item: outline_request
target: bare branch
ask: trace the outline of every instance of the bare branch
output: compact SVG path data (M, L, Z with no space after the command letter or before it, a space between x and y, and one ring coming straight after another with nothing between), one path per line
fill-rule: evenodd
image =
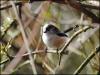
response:
M59 64L60 65L62 54L67 48L71 42L72 42L75 37L84 31L88 30L89 29L94 27L89 26L87 27L85 27L74 33L68 41L69 42L66 42L62 49L60 51Z
M32 70L34 74L37 74L36 67L35 69L34 61L31 54L31 50L30 50L28 41L26 37L25 32L23 26L23 24L20 19L16 8L14 3L13 2L12 0L11 3L15 12L16 18L19 24L21 33L22 33L23 39L27 50L29 54L30 61L31 67L32 65Z
M31 44L31 42L32 44L32 38L35 38L36 40L37 35L36 31L37 32L38 32L41 25L41 23L45 22L44 21L44 17L46 17L42 15L47 11L50 4L49 2L43 2L41 5L41 11L40 11L38 16L37 17L33 22L34 22L34 27L32 29L31 37L32 36L30 39L28 36L28 40L30 40L31 40L31 41L29 41L29 44ZM22 55L26 52L25 45L23 44L20 49L18 53L17 52L16 56L9 64L2 73L3 74L5 74L5 71L8 75L8 73L11 74L13 70L16 66L21 60L23 56ZM34 31L36 34L33 35ZM25 28L27 26L26 24ZM16 61L16 62L15 63L15 61Z
M1 4L0 9L1 10L7 9L12 7L13 6L9 4L9 5L2 6ZM21 3L23 2L18 2L14 4L17 6L23 4Z
M74 33L68 41L63 47L60 51L61 53L65 51L66 49L76 36L85 31L91 28L94 28L90 26L87 27L85 27Z
M99 51L100 53L100 45L97 49L92 52L91 53L83 62L77 69L74 73L74 75L78 75L82 70L89 62Z
M16 17L19 24L22 35L24 40L26 49L27 49L29 54L30 54L29 56L30 60L30 65L31 63L32 69L34 74L37 74L33 60L32 56L31 56L31 50L30 52L28 41L25 34L24 29L22 25L23 25L18 15L18 13L14 3L13 2L12 0L11 3L15 12ZM2 73L4 74L8 74L12 71L8 69L10 68L6 68L3 73L2 71ZM15 66L14 64L13 68Z
M70 5L71 6L77 10L82 12L89 17L93 19L91 20L96 23L100 23L100 18L98 17L93 13L82 6L81 5L80 3L75 0L65 0L67 4L68 2Z

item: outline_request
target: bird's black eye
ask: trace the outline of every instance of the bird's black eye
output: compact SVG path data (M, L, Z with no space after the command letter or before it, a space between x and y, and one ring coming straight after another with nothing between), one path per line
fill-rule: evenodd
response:
M44 33L48 32L52 33L56 33L54 34L59 33L60 33L60 30L56 27L50 24L46 29Z

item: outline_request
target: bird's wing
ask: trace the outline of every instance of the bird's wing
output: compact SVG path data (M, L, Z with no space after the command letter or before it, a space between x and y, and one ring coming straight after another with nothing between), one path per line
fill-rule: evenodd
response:
M58 28L54 27L53 31L59 36L64 37L62 36L68 37L65 33L61 32Z
M57 33L57 35L63 37L63 36L67 37L69 36L64 33Z

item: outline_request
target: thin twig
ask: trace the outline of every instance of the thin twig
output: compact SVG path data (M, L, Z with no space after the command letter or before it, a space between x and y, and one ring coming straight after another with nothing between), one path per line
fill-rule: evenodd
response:
M2 61L0 61L0 65L7 63L10 59L8 58Z
M53 74L55 74L55 72L52 67L45 62L43 62L43 65Z
M89 27L85 27L74 33L68 41L63 47L60 51L61 53L65 51L66 49L76 36L83 32L84 31L88 30L89 29L94 27L91 26L87 26Z
M38 50L31 52L32 55L37 54L46 53L44 52L48 53L52 53L57 54L57 51L55 50L46 50L48 51L42 50ZM1 65L9 61L9 59L5 60L1 62L0 61L0 65ZM29 53L25 53L27 54L22 55L22 57L26 57L29 56ZM17 56L8 55L12 58L15 58ZM69 54L67 52L63 52L62 54ZM60 52L59 51L59 53L60 53Z
M100 45L95 51L91 52L91 53L83 62L77 69L74 73L74 75L78 75L82 70L89 62L99 51L100 53Z
M43 50L36 50L38 51L33 51L31 54L34 54L32 55L37 54L44 53L45 51ZM57 51L55 50L47 50L46 49L46 53L57 53ZM27 53L21 56L25 56L29 55L29 53ZM62 54L67 54L67 52L63 52ZM59 53L60 53L60 52L59 51Z
M59 64L61 61L62 53L64 52L69 45L73 40L76 36L77 38L77 34L78 35L84 31L88 30L89 29L94 27L89 26L87 27L85 27L74 33L68 41L68 42L65 43L65 44L60 51Z
M77 10L82 12L89 17L93 19L91 20L96 23L100 23L100 20L99 22L100 18L98 17L93 13L89 10L88 11L85 7L81 6L82 5L78 2L76 1L78 0L65 0L67 5L68 2L70 5L71 6Z
M74 30L80 26L76 25L73 27L68 28L70 29L64 30L64 33L70 32L70 31Z
M100 8L99 6L96 6L84 4L80 3L81 6L87 8L99 10Z
M52 53L57 54L57 51L55 50L45 50L47 51L43 50L38 50L31 52L32 55L36 54L47 53ZM29 55L29 54L30 53L27 53L21 56L25 57ZM67 52L63 52L62 54L69 54ZM10 55L10 57L15 58L13 57L17 57L15 56ZM58 53L60 53L59 51Z
M41 23L43 23L44 19L43 13L44 14L48 9L49 4L50 6L50 2L43 2L41 5L41 9L40 7L41 11L40 10L39 14L35 20L34 21L34 28L32 28L32 33L31 32L32 38L35 38L35 40L38 35L37 33L40 28ZM17 66L20 61L21 61L22 57L23 54L27 52L26 51L25 44L23 44L20 49L16 55L16 57L10 62L8 66L6 66L4 70L1 74L11 74L16 66ZM29 44L33 43L31 42L33 41L29 41ZM28 40L30 40L32 39L28 37ZM29 25L27 23L25 27ZM33 35L34 32L36 34ZM33 25L33 22L32 23ZM16 62L15 63L15 61L16 61Z
M32 70L34 74L38 74L37 73L35 66L34 61L31 54L31 50L30 50L28 41L26 37L25 33L22 22L21 21L18 15L18 13L14 3L13 2L12 0L11 3L15 12L16 18L19 24L21 33L22 33L23 39L25 43L26 48L29 54L30 61L31 67L32 65Z
M0 9L0 10L4 10L5 8L5 10L12 7L12 5L10 5L2 6L1 4ZM14 4L17 6L23 4L21 3L23 2L18 2Z

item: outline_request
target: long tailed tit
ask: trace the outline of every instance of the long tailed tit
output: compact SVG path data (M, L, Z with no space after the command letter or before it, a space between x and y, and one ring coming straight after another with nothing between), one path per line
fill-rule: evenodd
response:
M50 49L57 50L62 47L65 43L67 39L67 35L63 32L61 32L55 25L54 27L54 23L48 23L44 25L42 29L42 39L47 48Z
M65 33L70 31L73 30L73 29L78 27L78 25L77 25L74 27L72 27L63 32L62 32L56 27L54 23L47 23L43 26L42 31L42 39L44 43L48 49L57 50L57 51L64 46L65 42L67 42L68 38L69 39L67 35ZM70 49L70 50L74 47L69 46L68 49ZM61 57L60 59L59 57L59 65L60 63ZM75 50L74 52L76 52ZM50 57L51 57L51 56L50 55ZM54 58L54 57L53 56L53 58Z
M47 48L47 49L56 50L58 52L59 49L63 47L63 46L67 40L68 36L63 32L62 32L56 27L54 23L47 23L43 26L42 31L42 39ZM50 53L49 58L49 60L50 58L52 62L52 56ZM59 56L59 64L60 66L60 61L61 59ZM55 58L54 56L53 58Z

